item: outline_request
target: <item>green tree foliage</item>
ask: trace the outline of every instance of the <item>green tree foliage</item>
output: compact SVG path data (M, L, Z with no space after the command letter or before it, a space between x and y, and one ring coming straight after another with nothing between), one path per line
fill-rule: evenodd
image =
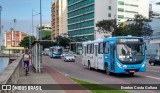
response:
M96 25L97 28L98 26L98 32L102 32L107 33L111 32L111 33L117 28L116 24L116 20L114 19L110 19L112 20L105 20L99 21Z
M68 38L60 36L58 36L55 38L56 42L51 42L53 41L49 42L46 42L42 43L43 47L44 48L48 48L54 46L61 46L65 48L67 46L69 46L70 40ZM47 36L42 39L44 40L51 40L51 37L49 36Z
M136 15L134 21L131 21L133 22L127 25L126 26L124 30L125 30L124 33L124 35L128 35L139 36L150 36L153 32L152 28L151 27L148 23L147 21L149 20L145 19L142 15Z
M144 19L145 18L141 15L136 15L134 20L130 21L127 21L125 25L123 24L125 23L120 24L119 26L115 24L116 22L116 20L104 20L100 21L95 25L98 27L98 31L102 31L106 33L111 32L112 32L112 36L124 36L128 35L139 36L150 36L153 32L152 28L151 27L148 23L148 20Z
M42 43L43 47L44 48L42 49L47 48L54 46L57 46L58 45L57 42L49 41L44 42ZM46 35L43 39L42 37L42 40L51 40L51 36L50 35Z
M51 42L53 41L47 42L49 41L42 43L43 47L44 48L42 49L47 48L54 46L57 46L57 42Z
M24 37L23 41L22 39L19 45L22 47L28 48L27 47L29 48L29 39L30 37L32 42L33 40L34 42L35 38L34 36L28 36Z
M51 36L47 35L49 36L45 36L44 38L41 39L44 40L51 40Z
M67 46L69 46L70 40L68 38L60 36L59 35L56 39L57 44L60 46L64 47L65 48Z

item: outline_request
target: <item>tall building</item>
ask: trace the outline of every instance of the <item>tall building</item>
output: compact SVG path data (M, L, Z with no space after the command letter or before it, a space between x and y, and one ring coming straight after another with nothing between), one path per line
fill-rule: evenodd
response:
M37 25L37 30L36 39L39 39L39 36L43 37L42 38L43 40L43 38L51 36L51 33L52 29L50 24L42 24L41 32L40 29L40 25Z
M98 38L95 32L97 31L96 24L97 22L102 20L105 19L105 20L110 19L117 19L117 24L119 24L129 19L133 19L134 18L136 14L140 14L144 16L145 18L149 18L149 1L147 0L68 0L68 31L69 37L76 41L77 42L87 40L91 40L96 39Z
M9 32L5 32L5 36L4 34L5 38L5 47L15 47L20 45L18 44L22 41L20 40L24 40L22 39L27 36L27 34L23 32L17 31L13 31L13 30Z
M52 9L52 32L51 37L53 41L54 39L55 38L59 35L66 34L68 29L67 24L67 17L68 19L67 14L67 0L54 0L52 4L51 11Z

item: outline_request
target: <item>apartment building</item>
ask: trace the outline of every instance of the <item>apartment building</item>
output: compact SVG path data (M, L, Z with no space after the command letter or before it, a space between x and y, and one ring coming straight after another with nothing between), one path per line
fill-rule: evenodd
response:
M68 33L69 37L78 42L86 40L92 40L97 39L99 38L96 32L97 28L96 27L96 23L104 19L106 20L109 19L117 19L117 24L119 24L129 19L133 19L136 14L140 14L144 16L145 18L149 18L149 1L147 0L68 0Z
M20 40L24 40L22 39L27 36L27 34L23 32L19 31L13 31L13 30L9 32L5 32L5 36L4 34L5 38L5 47L15 47L20 45L18 44L22 41Z
M68 30L67 23L67 17L68 19L67 12L67 0L54 0L52 3L52 8L51 6L52 15L51 13L52 19L52 23L51 21L52 25L52 29L51 38L53 40L59 35L66 34Z

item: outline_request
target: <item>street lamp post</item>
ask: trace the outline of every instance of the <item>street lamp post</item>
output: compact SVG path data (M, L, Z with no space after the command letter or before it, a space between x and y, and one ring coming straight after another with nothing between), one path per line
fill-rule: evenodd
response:
M16 28L15 30L16 26L15 28L16 24L16 19L13 19L14 25L14 30L13 28L14 34L14 47L16 47Z
M36 14L34 14L34 10L32 8L32 34L34 37L34 16L39 15L37 14L41 14L36 12ZM33 42L33 40L30 41ZM33 38L32 37L32 39L33 39Z
M40 1L40 29L39 36L39 40L43 39L42 38L43 32L41 36L40 32L42 32L42 13L41 4L41 0Z
M1 11L2 11L2 6L0 6L0 38L1 38L1 28L2 26L1 26ZM1 41L0 41L0 50L1 50ZM0 40L1 40L1 39Z
M39 40L41 40L42 39L40 31L41 33L42 31L42 13L41 4L41 0L40 1L40 27L39 36ZM41 67L40 63L42 63L42 57L41 53L42 55L41 50L41 44L39 42L39 67L38 65L39 69L40 72L40 67ZM42 34L43 34L43 33L42 32Z

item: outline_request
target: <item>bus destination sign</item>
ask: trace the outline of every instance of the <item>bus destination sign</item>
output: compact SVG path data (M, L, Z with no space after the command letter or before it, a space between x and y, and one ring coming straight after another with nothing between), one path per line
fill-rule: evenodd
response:
M117 42L120 43L133 42L144 42L142 41L144 40L135 38L133 39L117 39Z

